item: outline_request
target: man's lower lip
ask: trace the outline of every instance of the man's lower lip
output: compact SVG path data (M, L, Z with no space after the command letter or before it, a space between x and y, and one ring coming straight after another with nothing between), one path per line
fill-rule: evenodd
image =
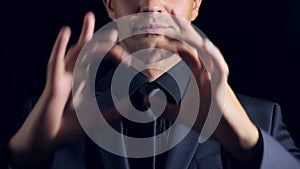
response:
M148 28L146 29L141 29L136 31L135 33L142 33L157 34L162 34L165 30L165 28Z

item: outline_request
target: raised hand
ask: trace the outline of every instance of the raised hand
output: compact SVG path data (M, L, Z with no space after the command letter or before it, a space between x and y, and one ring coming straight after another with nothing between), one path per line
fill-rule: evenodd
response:
M156 47L164 49L179 55L185 63L189 66L192 73L195 78L197 85L197 90L192 86L189 87L181 104L181 110L193 106L188 103L197 98L196 91L200 91L200 99L198 116L195 123L192 127L200 133L200 142L204 141L212 135L215 138L230 152L237 158L243 161L249 160L255 152L250 151L258 144L259 133L256 127L249 118L234 93L228 82L229 69L225 60L219 49L212 44L209 39L200 35L201 33L195 30L190 23L176 17L176 13L172 10L173 18L179 28L179 33L170 34L169 42L164 44L157 44ZM172 113L178 111L177 107L169 104L167 107L167 112L169 109L169 117L173 117ZM188 114L182 119L184 123L189 123L193 121Z
M48 64L46 85L43 92L38 101L20 129L13 137L10 141L8 147L11 157L12 165L19 165L23 167L29 164L37 166L29 166L32 167L37 167L49 161L51 158L55 149L65 143L71 140L80 138L83 134L70 103L73 73L73 69L78 55L83 46L92 38L94 31L95 18L92 12L86 14L81 34L79 39L76 45L72 47L67 51L67 46L71 34L70 27L63 27L60 32L53 47L51 55Z

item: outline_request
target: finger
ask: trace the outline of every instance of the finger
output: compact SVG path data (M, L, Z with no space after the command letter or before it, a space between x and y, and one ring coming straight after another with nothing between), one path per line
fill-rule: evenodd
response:
M95 43L106 43L104 42L115 44L117 43L118 37L119 36L118 31L114 28L108 28L104 29L101 29L96 32L98 33L95 33L91 41L93 41Z
M185 40L185 38L188 38L197 39L197 44L200 45L202 44L203 40L203 39L207 38L205 34L200 30L199 29L195 29L191 23L184 19L180 16L178 15L176 11L172 10L171 15L172 13L172 18L177 26L179 27L180 32L177 34L175 34L175 38L176 37L180 40ZM187 36L188 35L190 36Z
M200 51L203 50L204 41L208 39L204 33L199 29L196 27L195 27L185 20L180 18L176 13L176 11L172 11L173 17L174 22L180 27L180 32L173 37L177 38L180 41L184 42L189 46L195 49L199 53L199 57L201 57L201 54L204 54Z
M81 53L83 53L80 57L76 62L78 68L82 69L84 71L80 71L87 73L87 75L93 70L98 68L100 66L97 64L108 63L102 61L111 61L116 65L125 66L123 67L128 68L130 65L130 58L126 56L129 56L122 46L118 45L111 47L111 44L105 43L103 44L93 44L88 51L84 51L87 49L82 49L85 50Z
M64 64L64 58L67 46L68 43L70 38L71 32L69 27L63 27L60 32L53 47L49 61L49 66L51 66L55 71L57 68L57 66L62 66L60 65Z
M80 52L85 44L92 38L94 30L95 20L94 14L92 12L88 12L85 16L84 22L81 33L80 37L77 44L76 45L71 47L68 52L66 58L66 63L67 70L73 70L75 63Z
M89 52L90 54L89 59L85 58L90 62L94 60L94 59L98 59L102 56L104 60L110 60L116 63L116 64L120 64L121 63L128 67L130 64L130 60L128 52L124 49L121 45L117 44L118 33L116 30L112 29L113 30L106 31L102 33L97 33L93 38L88 44L86 48L85 47L84 52Z
M105 33L100 34L96 34L91 41L89 41L82 51L82 54L85 54L83 58L80 58L81 62L85 64L90 64L90 62L101 59L111 60L118 64L122 62L129 54L127 52L121 45L117 44L116 43L118 37L118 33L114 30L107 31L103 32Z
M110 60L111 60L117 64L121 64L127 67L131 66L130 65L131 59L130 61L129 55L125 49L120 45L116 44L118 45L116 45L109 51L107 57L108 55L107 59Z
M157 43L155 47L169 51L172 53L176 53L181 57L183 61L193 69L199 71L202 67L202 65L200 61L196 52L190 47L186 44L177 40L173 40L175 39L171 40L166 44L164 43Z
M210 57L210 55L204 50L206 50L204 44L207 39L208 41L208 39L204 33L196 27L193 27L190 23L185 20L181 19L176 13L177 12L173 10L171 13L173 16L174 21L180 28L180 32L174 36L178 41L182 41L183 42L188 46L198 52L197 53L195 56L194 61L196 61L196 63L203 62L202 67L206 67L205 68L211 64L212 60Z
M206 37L202 31L196 28L194 28L189 24L185 23L185 21L179 18L174 10L172 13L175 17L173 17L173 18L176 23L180 28L180 34L178 34L176 38L185 42L189 45L197 50L198 54L197 59L200 59L203 63L205 68L206 68L210 75L214 74L215 71L218 75L224 74L228 74L228 67L225 61L223 56L217 48L217 47L212 44L210 40Z
M223 75L227 76L229 72L228 66L223 56L219 50L212 42L207 39L205 41L205 53L206 51L207 55L210 55L213 63L214 63L213 70L209 70L211 71L215 71L219 74L217 75Z
M175 10L171 10L171 13L170 13L172 16L172 18L177 25L178 27L179 25L179 29L181 30L185 27L183 27L184 24L182 20L184 20L179 17L181 16L178 16L177 12Z
M80 47L80 48L88 41L92 38L94 32L95 22L95 17L93 13L91 12L89 12L85 15L84 22L80 36L79 41L78 39L78 44Z

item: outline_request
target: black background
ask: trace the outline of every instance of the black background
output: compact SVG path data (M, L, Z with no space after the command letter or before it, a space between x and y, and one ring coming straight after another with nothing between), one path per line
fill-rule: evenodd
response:
M203 0L199 15L194 24L204 32L221 50L230 68L229 82L234 90L239 93L271 100L279 103L282 107L283 117L288 129L298 146L300 146L300 133L298 129L300 125L299 105L300 87L299 77L300 61L300 0L281 1L277 0L255 0L249 1L233 0L229 1L219 0ZM84 15L88 10L95 11L97 22L96 30L109 21L101 0L16 0L8 2L1 2L1 57L1 112L0 116L1 122L0 133L1 137L10 131L17 116L22 110L25 99L33 95L39 95L44 86L47 62L55 39L62 25L69 25L72 30L72 37L71 42L75 43L79 35Z

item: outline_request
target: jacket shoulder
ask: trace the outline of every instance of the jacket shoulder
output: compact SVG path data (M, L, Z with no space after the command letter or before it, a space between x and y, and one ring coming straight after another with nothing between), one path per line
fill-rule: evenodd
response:
M275 110L279 110L280 112L280 106L276 103L269 100L244 95L240 94L236 94L240 102L244 108L250 118L253 122L255 124L259 127L263 129L267 132L270 133L272 129L272 122L274 115Z

